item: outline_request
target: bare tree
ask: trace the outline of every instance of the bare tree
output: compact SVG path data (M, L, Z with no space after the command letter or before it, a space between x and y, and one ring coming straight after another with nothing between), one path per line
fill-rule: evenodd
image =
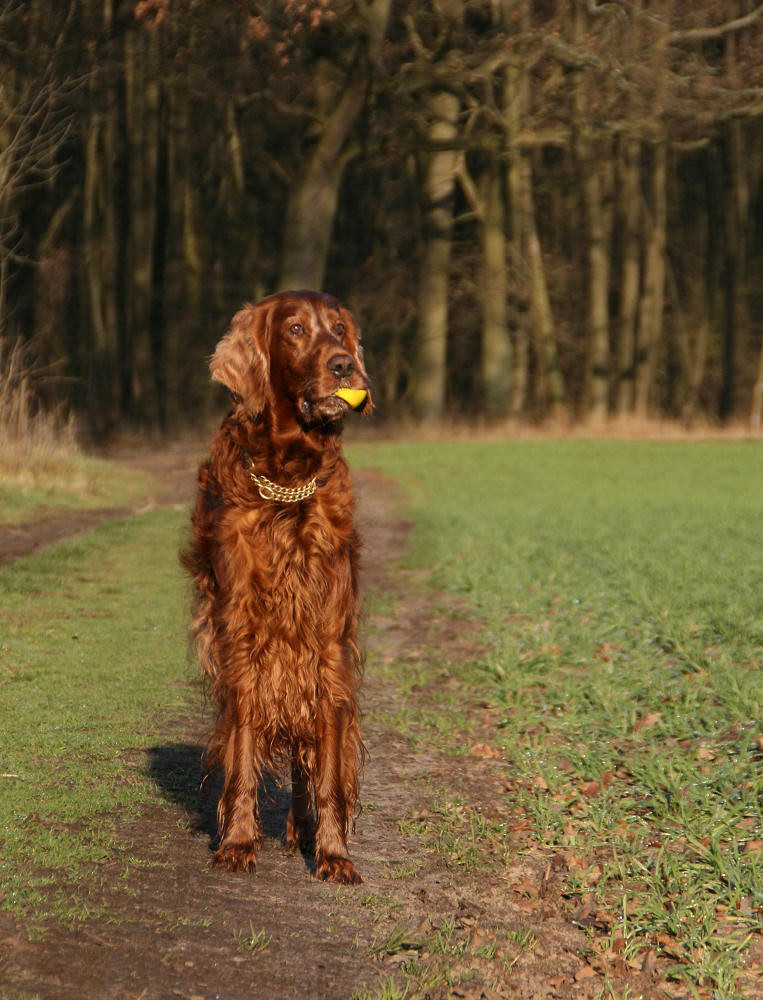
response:
M71 124L71 117L62 108L60 84L48 78L41 85L17 78L15 87L6 79L0 86L0 337L6 333L8 263L19 253L19 227L17 209L19 199L34 188L43 186L58 170L58 153ZM0 14L0 26L5 17Z

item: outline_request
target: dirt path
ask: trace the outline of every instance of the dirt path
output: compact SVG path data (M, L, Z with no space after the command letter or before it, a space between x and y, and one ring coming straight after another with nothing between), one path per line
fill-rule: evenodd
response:
M152 450L142 446L125 447L108 452L105 456L129 466L147 471L156 477L156 489L131 507L127 506L88 510L73 510L57 511L21 524L0 524L0 566L37 551L63 538L72 536L91 529L104 521L126 516L137 510L159 505L186 502L190 498L199 458L203 452L203 446L179 442L160 450Z
M384 597L373 604L384 609L369 615L366 630L367 664L363 696L368 754L361 799L365 805L350 847L365 883L356 889L320 884L310 877L303 858L289 856L281 845L288 800L282 790L271 788L264 812L266 839L256 876L231 875L209 867L215 793L199 802L199 759L211 716L194 696L184 717L166 723L160 741L130 762L148 768L167 800L121 831L124 846L119 856L109 859L91 886L93 908L105 907L105 917L96 917L70 930L51 926L42 939L29 941L22 928L0 913L0 998L27 1000L348 1000L355 995L381 1000L395 997L546 998L604 996L605 974L613 984L627 985L631 996L665 996L655 968L629 969L615 955L598 965L590 957L590 934L572 922L573 905L563 898L566 864L532 849L526 822L512 812L512 775L485 742L494 722L483 705L471 705L466 745L472 745L472 753L450 757L440 749L431 733L417 732L415 719L428 700L426 689L413 690L403 699L393 677L400 662L436 664L469 656L480 641L462 608L428 592L415 575L396 564L404 551L408 528L396 515L392 486L377 475L362 472L357 478L364 541L364 588ZM164 463L164 503L190 497L195 454ZM460 702L468 706L470 691L461 691L455 678L434 682L451 684ZM399 992L384 986L392 976ZM413 722L399 724L400 712Z

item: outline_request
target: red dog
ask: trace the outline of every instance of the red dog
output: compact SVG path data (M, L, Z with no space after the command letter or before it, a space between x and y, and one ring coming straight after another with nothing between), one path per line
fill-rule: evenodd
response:
M229 389L233 406L213 441L210 458L200 466L191 547L182 557L195 585L196 603L191 632L220 714L206 756L208 767L224 770L224 784L218 807L219 842L214 861L231 870L253 870L263 837L256 792L263 770L274 771L291 759L292 798L285 838L291 850L314 841L317 878L356 885L361 879L348 855L347 836L357 803L362 744L355 701L360 662L356 640L358 539L354 526L351 480L341 449L342 421L350 406L370 413L372 406L357 325L351 314L330 296L310 292L279 293L240 310L210 361L211 376Z

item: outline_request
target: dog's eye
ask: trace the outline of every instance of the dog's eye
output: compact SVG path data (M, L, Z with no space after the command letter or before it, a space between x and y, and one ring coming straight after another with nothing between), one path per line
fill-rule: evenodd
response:
M302 325L298 323L293 323L289 328L290 334L295 337L301 337L304 333L304 329Z
M345 324L339 321L335 326L333 331L335 336L340 340L344 337L346 330Z

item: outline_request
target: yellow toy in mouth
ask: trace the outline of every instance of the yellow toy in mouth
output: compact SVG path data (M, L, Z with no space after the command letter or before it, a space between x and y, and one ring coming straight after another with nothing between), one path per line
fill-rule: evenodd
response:
M347 402L351 408L355 409L362 405L367 396L367 391L362 389L343 388L339 388L332 394Z

